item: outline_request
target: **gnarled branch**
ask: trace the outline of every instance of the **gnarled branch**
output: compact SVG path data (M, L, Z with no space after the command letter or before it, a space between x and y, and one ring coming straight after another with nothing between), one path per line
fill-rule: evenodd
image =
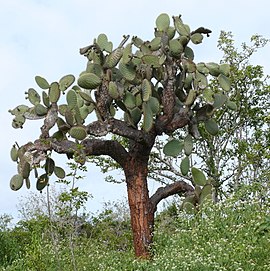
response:
M108 155L123 167L124 167L128 157L128 153L122 145L118 142L113 140L91 139L87 139L83 140L80 144L68 140L58 141L50 139L38 139L32 144L27 148L27 151L32 152L36 151L40 153L50 151L52 150L60 154L64 154L71 155L83 152L83 154L87 156L92 155L97 155L95 156L104 155Z
M87 133L96 136L104 136L108 134L110 132L114 134L128 138L136 142L141 143L152 144L152 141L153 135L149 133L147 133L142 130L138 130L133 128L134 127L129 126L123 121L114 118L110 118L106 120L102 122L103 121L95 121L87 125Z
M153 209L156 210L158 203L163 199L176 194L181 193L185 194L186 193L188 194L193 192L194 190L194 188L190 185L187 183L183 181L178 181L163 187L158 188L156 192L150 197L150 201Z

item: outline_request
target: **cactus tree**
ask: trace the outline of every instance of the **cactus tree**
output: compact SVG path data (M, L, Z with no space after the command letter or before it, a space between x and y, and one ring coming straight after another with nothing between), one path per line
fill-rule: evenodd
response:
M173 194L188 195L187 207L196 202L196 195L211 193L211 187L204 175L199 169L191 167L190 157L193 147L193 141L200 136L199 130L201 126L214 136L219 131L212 115L221 104L226 102L226 92L230 90L229 66L225 64L220 65L213 63L194 63L194 51L190 47L201 43L204 37L209 36L210 30L203 27L191 31L189 26L183 23L181 16L173 16L172 20L167 14L162 14L157 17L153 40L144 41L137 36L124 36L118 47L114 48L112 43L105 34L100 34L90 45L80 49L80 54L87 58L86 70L81 73L76 82L74 75L66 75L57 82L48 83L43 77L37 76L35 78L40 91L30 88L25 94L31 105L20 105L9 111L14 117L12 124L14 128L22 128L25 120L42 120L40 138L21 146L15 143L11 150L11 157L18 165L18 173L11 178L10 187L14 190L19 190L24 183L28 188L31 184L30 177L31 170L36 180L36 188L41 191L48 183L53 173L59 178L65 178L65 172L56 165L51 156L52 152L64 154L82 164L87 163L88 157L106 155L111 157L124 171L131 217L135 253L137 257L148 258L153 235L154 214L160 201ZM160 187L153 195L149 195L147 181L149 157L157 137L167 134L171 140L164 146L164 154L175 157L183 156L181 166L182 176L189 176L190 182L182 180ZM208 90L208 77L216 77L218 85L215 95ZM182 129L186 134L184 138L177 137L177 129Z

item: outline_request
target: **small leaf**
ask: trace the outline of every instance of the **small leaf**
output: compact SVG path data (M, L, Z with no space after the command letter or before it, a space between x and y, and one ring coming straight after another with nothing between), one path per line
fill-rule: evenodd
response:
M229 91L231 88L231 80L230 82L229 78L222 74L221 73L218 77L218 81L221 87L224 91Z
M186 176L189 170L190 166L190 161L188 156L186 156L181 162L180 166L181 172L184 176Z
M182 150L184 145L183 141L180 141L176 139L172 139L172 140L165 144L165 145L163 149L164 154L168 156L177 157Z
M36 76L35 79L36 82L38 86L42 89L47 89L51 86L50 85L45 78L44 78L40 76Z
M194 167L191 169L192 175L193 180L196 185L204 186L206 183L206 178L203 172L198 169Z

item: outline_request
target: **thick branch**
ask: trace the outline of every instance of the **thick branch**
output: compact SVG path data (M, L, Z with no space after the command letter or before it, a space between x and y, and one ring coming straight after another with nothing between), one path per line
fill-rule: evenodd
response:
M150 200L152 207L155 211L156 209L158 204L161 200L170 196L173 195L180 193L192 193L194 190L194 188L190 185L187 183L183 181L177 181L177 182L167 185L168 186L158 188L156 192L151 196Z
M125 149L119 142L111 140L91 139L85 139L79 144L68 140L58 141L47 139L48 140L38 139L26 150L31 152L36 151L40 152L40 153L52 150L60 154L72 155L76 153L82 153L87 156L92 155L97 155L95 156L104 155L108 155L123 167L124 167L126 161L128 157L128 153ZM83 147L82 149L81 144Z
M132 127L127 125L124 121L118 120L114 118L108 118L110 119L103 121L105 122L99 121L95 121L87 125L87 133L96 136L104 136L108 134L110 132L117 135L134 140L135 142L148 144L152 142L153 135L152 135L141 130L138 130Z
M170 133L173 132L179 128L181 128L185 126L190 123L190 117L189 119L188 113L184 112L179 112L175 113L171 122L166 126L165 131L166 133Z

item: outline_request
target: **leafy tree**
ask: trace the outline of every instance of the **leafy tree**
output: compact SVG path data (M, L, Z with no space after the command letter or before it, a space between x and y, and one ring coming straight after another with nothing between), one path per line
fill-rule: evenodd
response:
M181 16L173 16L173 25L170 25L170 17L166 14L160 14L156 20L156 26L153 39L145 42L135 35L127 45L130 36L124 36L123 40L115 50L105 34L100 34L91 45L80 49L80 53L88 59L86 70L81 73L77 81L77 85L73 85L75 79L73 75L66 75L57 82L48 83L43 77L35 76L37 85L43 90L41 95L31 87L25 95L33 106L20 105L9 112L15 116L12 123L14 128L22 128L25 120L44 119L39 139L21 146L15 144L11 151L11 158L18 163L18 173L11 178L11 188L16 191L25 183L30 186L29 176L32 169L37 177L37 189L41 190L48 184L50 175L55 174L60 178L64 178L64 171L57 166L52 158L52 153L64 154L82 164L88 161L89 157L105 155L111 157L125 173L135 252L137 257L149 258L149 246L152 242L154 221L154 214L160 201L173 194L189 194L195 189L186 181L177 181L159 188L152 196L148 195L147 178L149 170L149 158L159 136L168 135L169 139L163 150L165 155L173 157L185 155L181 168L183 175L187 174L191 168L190 181L200 189L199 202L211 192L211 186L202 172L197 168L193 167L190 158L193 148L193 140L200 137L198 126L201 122L210 134L215 135L219 128L212 117L217 108L217 98L209 99L206 94L208 87L208 75L216 77L219 84L216 89L218 93L229 92L231 84L228 78L230 69L229 64L203 63L194 64L194 51L189 46L191 42L195 45L202 43L204 35L210 36L211 30L201 27L191 32L189 26L183 23ZM174 133L181 128L185 133L183 138ZM89 117L93 111L96 115L96 121ZM45 169L45 173L40 174L40 167ZM65 94L66 103L61 103Z

